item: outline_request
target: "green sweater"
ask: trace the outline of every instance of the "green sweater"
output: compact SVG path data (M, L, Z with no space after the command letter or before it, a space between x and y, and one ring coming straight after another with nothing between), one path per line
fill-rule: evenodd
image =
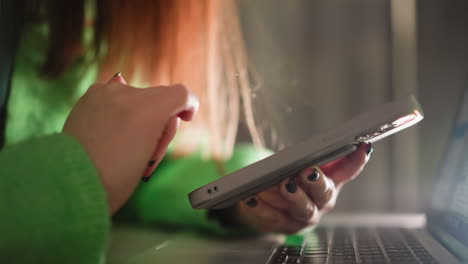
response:
M56 80L43 80L38 75L38 68L44 58L46 43L46 31L40 27L31 28L23 36L16 60L9 102L6 136L7 146L0 154L0 258L0 262L7 260L12 263L101 263L104 259L110 223L104 190L98 178L97 172L81 145L72 137L60 133L65 120L73 105L96 78L97 66L87 58L80 60L62 77ZM204 210L192 210L186 195L192 190L219 177L212 161L203 159L199 152L182 159L165 158L149 182L140 184L133 196L120 214L137 220L141 223L201 230L218 233L227 233L216 221L208 219ZM271 153L265 151L261 153L251 145L236 146L233 157L225 164L227 172L231 172L258 160Z

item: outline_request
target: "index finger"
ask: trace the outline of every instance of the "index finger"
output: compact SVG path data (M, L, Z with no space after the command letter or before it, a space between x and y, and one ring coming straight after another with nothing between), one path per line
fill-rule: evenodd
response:
M337 187L341 187L345 183L355 178L363 169L368 160L368 158L373 149L371 144L361 143L356 151L344 157L329 163L320 167L327 176L332 179Z
M167 113L169 117L176 116L180 118L185 121L191 121L194 116L198 110L199 106L199 102L196 96L189 89L184 86L180 84L176 84L169 86L161 86L151 87L144 89L145 95L149 100L153 101L158 103L157 107L154 107L154 103L152 104L153 110L159 111L163 111Z

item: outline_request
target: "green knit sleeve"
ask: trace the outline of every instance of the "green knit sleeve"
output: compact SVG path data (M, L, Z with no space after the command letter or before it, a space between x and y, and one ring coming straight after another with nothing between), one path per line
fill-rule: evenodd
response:
M62 134L57 134L9 146L0 153L0 263L102 263L104 259L104 253L110 226L109 216L105 194L94 167L84 150L78 142L70 136Z
M193 190L220 177L216 169L216 164L211 160L203 159L199 153L194 155L177 159L165 158L155 172L151 179L146 183L141 183L129 202L119 214L119 218L127 218L131 217L140 222L162 226L190 229L197 229L212 233L223 234L232 232L222 227L217 221L207 218L207 210L196 210L191 208L187 195ZM270 151L259 149L251 145L241 145L236 147L231 159L225 163L225 168L228 173L232 172L259 160L271 154Z

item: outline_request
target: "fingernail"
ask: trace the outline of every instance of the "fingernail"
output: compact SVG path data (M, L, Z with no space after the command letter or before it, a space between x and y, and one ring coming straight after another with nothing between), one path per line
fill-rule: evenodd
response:
M314 169L314 170L307 178L309 181L314 182L318 180L320 176L320 174L318 170L316 169Z
M294 180L292 179L290 179L290 180L285 186L288 192L291 193L295 193L297 190L297 186Z
M255 207L257 204L257 200L253 197L249 199L246 203L249 207Z
M122 84L127 84L124 78L122 77L121 72L117 72L109 81L108 83L114 82L118 82Z
M374 150L372 144L373 143L368 143L368 150L366 152L367 156L371 156L370 155L373 151Z
M149 162L147 167L144 173L143 174L142 181L144 182L148 182L152 175L154 170L152 167L152 165L156 162L152 160L152 161Z

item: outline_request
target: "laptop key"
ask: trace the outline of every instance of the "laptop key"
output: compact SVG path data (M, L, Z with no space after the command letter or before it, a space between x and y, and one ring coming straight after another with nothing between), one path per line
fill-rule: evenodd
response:
M373 258L369 259L365 258L365 259L362 258L360 259L361 263L387 263L387 260L383 257L381 258Z
M422 245L408 233L401 232L397 229L387 229L359 228L354 231L354 237L351 237L351 233L349 229L341 228L333 231L331 243L327 239L330 237L322 231L321 235L307 241L301 246L283 246L278 248L270 263L275 264L345 264L360 263L365 264L370 263L374 264L393 263L405 264L418 263L424 263L435 264L437 263Z
M324 253L320 254L304 254L303 257L306 258L322 258L326 257L324 258L328 257L328 254L327 253Z
M331 264L353 264L357 263L355 258L333 258L331 259L330 259L328 263Z
M320 258L304 258L301 263L304 264L326 264L327 262L327 257L322 257Z

